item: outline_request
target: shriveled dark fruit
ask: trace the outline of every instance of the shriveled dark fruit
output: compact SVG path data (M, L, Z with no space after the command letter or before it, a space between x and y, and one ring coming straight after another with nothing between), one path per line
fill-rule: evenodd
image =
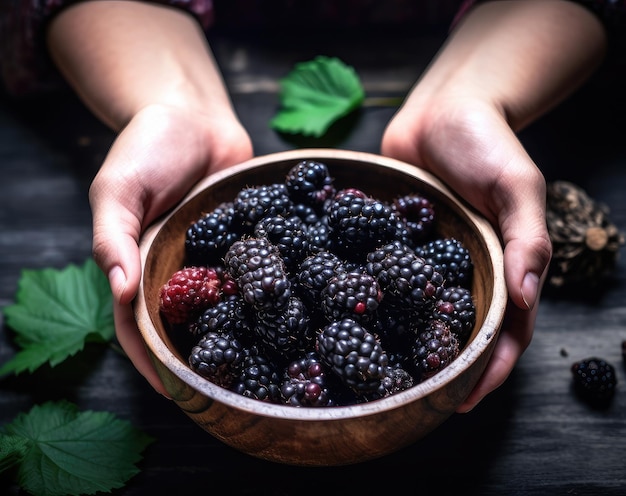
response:
M614 396L617 383L616 371L612 365L604 359L596 357L591 357L576 362L572 364L571 369L573 377L575 391L579 394L581 398L587 401L592 405L601 407L606 406Z
M323 363L327 366L340 378L343 383L359 394L371 393L377 391L386 373L386 369L389 364L388 357L375 335L366 329L354 319L345 318L339 321L332 322L323 328L318 336L316 349Z
M546 184L546 222L553 250L546 280L547 288L557 288L570 289L576 293L582 290L601 288L615 276L615 270L620 251L625 242L625 235L610 218L610 211L607 205L595 200L580 186L568 181L553 181Z
M281 388L281 393L286 404L298 407L320 407L335 406L336 404L328 388L326 377L326 369L315 352L307 352L303 357L293 361L288 365L285 371Z
M221 278L217 271L205 266L192 266L177 270L161 288L159 296L159 307L162 315L169 324L185 324L193 320L207 308L216 304L220 301Z

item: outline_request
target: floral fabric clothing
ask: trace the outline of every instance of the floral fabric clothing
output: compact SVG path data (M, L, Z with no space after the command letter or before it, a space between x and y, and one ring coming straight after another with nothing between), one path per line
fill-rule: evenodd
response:
M300 22L310 27L323 23L324 27L391 26L403 25L407 27L453 26L477 0L388 0L381 2L370 0L222 0L144 0L183 9L194 15L206 30L214 25L240 28L264 26L269 28L287 25L296 26ZM83 0L0 0L0 74L5 90L11 95L22 96L57 88L62 81L46 52L44 38L46 23L64 8ZM626 27L626 0L576 0L597 14L607 27L609 34L622 35Z

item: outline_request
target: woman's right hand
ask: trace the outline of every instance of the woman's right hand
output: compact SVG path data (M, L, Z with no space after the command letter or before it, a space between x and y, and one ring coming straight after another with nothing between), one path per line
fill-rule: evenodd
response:
M212 173L253 157L250 138L237 120L218 122L202 114L191 114L176 108L155 105L145 108L134 117L118 136L91 185L89 196L93 217L93 254L97 263L109 279L115 302L114 315L117 338L138 371L143 374L157 391L167 394L148 357L134 318L131 306L140 282L141 268L138 244L142 233L151 222L176 205L199 180Z

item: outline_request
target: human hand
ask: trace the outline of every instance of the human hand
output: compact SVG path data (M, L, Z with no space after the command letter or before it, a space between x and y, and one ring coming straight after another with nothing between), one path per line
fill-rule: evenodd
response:
M537 305L546 270L551 257L551 245L545 221L545 181L541 173L528 155L501 113L488 103L466 98L453 98L448 95L442 99L435 98L428 105L418 104L418 98L410 99L389 124L384 134L381 148L382 154L414 164L435 174L486 217L501 236L504 249L505 278L509 295L509 300L501 332L492 356L483 375L469 396L456 410L460 413L468 412L488 394L500 386L506 379L531 340L537 312Z
M114 318L117 337L120 344L137 369L160 394L168 395L150 360L136 324L131 305L139 287L141 268L138 244L141 234L149 224L172 207L203 177L252 157L252 146L248 135L235 118L228 122L222 118L218 122L205 115L194 114L167 106L151 106L140 111L119 134L91 186L89 195L93 218L93 254L98 265L108 277L114 297Z

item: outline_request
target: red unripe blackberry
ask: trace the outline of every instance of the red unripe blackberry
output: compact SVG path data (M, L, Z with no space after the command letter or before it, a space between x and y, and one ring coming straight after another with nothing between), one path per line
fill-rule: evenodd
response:
M221 277L216 270L205 266L193 266L181 269L175 272L165 284L161 287L159 304L161 313L170 324L184 324L192 321L207 308L216 305L220 300Z

